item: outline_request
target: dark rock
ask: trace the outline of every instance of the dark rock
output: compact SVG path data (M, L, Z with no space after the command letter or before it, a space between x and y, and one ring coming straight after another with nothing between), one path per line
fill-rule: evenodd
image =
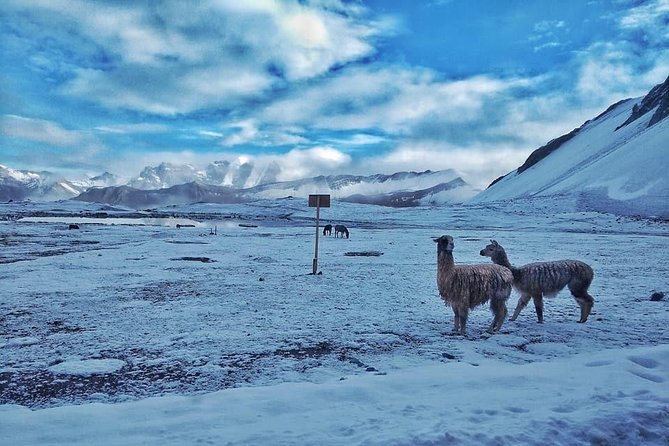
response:
M653 301L659 301L663 299L665 295L664 294L663 292L655 292L650 296L650 300Z
M669 77L661 84L659 84L652 88L648 94L644 97L640 103L634 106L631 114L625 122L615 129L617 130L633 122L654 109L656 109L647 127L650 127L668 116L669 116Z
M212 259L207 257L196 257L184 256L186 257L175 258L170 260L175 260L194 261L198 261L204 263L211 263L216 261Z
M378 251L364 251L360 252L345 252L344 255L347 256L379 256L383 255L383 253Z

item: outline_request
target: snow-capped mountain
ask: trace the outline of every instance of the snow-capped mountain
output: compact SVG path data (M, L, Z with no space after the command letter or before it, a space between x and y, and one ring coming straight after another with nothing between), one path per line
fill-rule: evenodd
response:
M112 205L119 205L131 208L140 209L149 207L200 202L223 203L237 203L251 201L251 198L236 189L220 186L207 185L196 182L192 182L161 189L147 190L133 188L126 185L102 188L91 188L73 199L73 200L104 203Z
M335 198L344 198L356 195L372 196L404 191L419 191L448 183L460 177L456 171L448 169L441 171L407 172L398 172L391 175L378 174L369 176L347 175L338 175L320 176L298 180L261 184L250 189L254 194L264 198L279 198L288 195L304 197L316 192L330 194ZM463 181L460 187L464 187L462 195L468 198L472 196L477 192Z
M127 185L133 188L140 189L150 190L168 188L178 184L182 184L194 181L206 182L206 172L200 171L190 164L178 165L163 162L159 165L154 167L148 166L144 168L138 176L129 181Z
M92 177L85 180L74 181L72 182L79 185L83 188L96 187L107 187L117 185L121 183L122 179L115 175L108 172L104 172L103 174Z
M219 186L226 186L240 189L247 188L267 183L276 182L282 169L274 162L266 166L257 166L241 157L233 161L216 161L209 164L203 169L199 169L189 164L180 165L164 162L156 166L146 166L139 175L128 182L128 186L138 189L151 190L167 188L196 181L203 184Z
M74 199L82 201L99 202L139 209L147 207L198 202L227 203L236 203L250 201L262 198L280 198L288 196L306 197L311 193L330 193L334 198L347 201L401 207L425 204L459 203L474 195L476 191L451 170L435 172L401 172L390 175L357 176L347 175L322 176L293 181L262 184L254 187L241 189L227 186L204 184L196 181L155 190L146 190L125 186L102 188L91 188Z
M577 210L591 210L612 212L618 214L669 217L669 118L669 77L665 82L655 87L643 98L630 99L616 103L600 115L567 134L553 140L533 152L522 166L497 180L488 188L469 201L471 203L552 197L552 203L563 203Z
M21 200L36 197L46 201L75 196L83 190L80 186L59 176L47 171L36 172L23 170L17 170L1 165L0 166L0 200L4 201L15 200Z
M118 184L119 178L108 172L91 178L75 179L65 179L60 175L47 171L16 170L0 164L0 201L32 199L42 201L48 201L72 198L91 187L106 187Z
M203 171L190 165L178 165L163 163L155 167L147 167L136 177L126 184L122 184L119 178L107 172L95 177L69 181L50 172L17 171L0 165L0 201L29 199L43 201L75 198L84 201L94 201L138 207L195 202L235 203L263 198L271 199L289 196L306 197L312 193L329 193L336 199L345 199L349 201L397 206L413 206L424 204L459 203L475 195L477 191L462 180L454 170L415 172L400 172L390 175L379 174L368 176L342 175L321 176L290 181L279 182L275 179L280 173L280 167L274 162L260 169L250 163L238 159L233 162L221 161L210 163Z

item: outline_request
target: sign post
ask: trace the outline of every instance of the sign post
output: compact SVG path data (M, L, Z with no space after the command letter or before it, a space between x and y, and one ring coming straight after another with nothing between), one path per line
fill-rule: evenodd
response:
M320 209L322 207L330 207L330 195L309 194L309 207L316 207L316 222L315 245L315 252L312 264L313 274L316 275L318 267L318 253L319 231Z

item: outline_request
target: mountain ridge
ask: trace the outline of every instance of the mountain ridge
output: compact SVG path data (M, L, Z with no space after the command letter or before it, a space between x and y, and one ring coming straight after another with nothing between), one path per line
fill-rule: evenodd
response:
M134 188L128 185L99 188L91 188L72 199L82 201L98 202L135 208L151 207L160 205L181 204L198 202L221 203L242 203L264 198L274 199L297 195L306 197L310 192L330 193L333 198L351 202L398 207L418 206L427 203L459 203L472 196L476 192L452 170L434 172L429 170L422 172L399 172L389 175L379 174L368 176L344 175L320 176L299 180L263 184L248 188L240 189L228 186L211 185L196 181L161 189L149 190Z

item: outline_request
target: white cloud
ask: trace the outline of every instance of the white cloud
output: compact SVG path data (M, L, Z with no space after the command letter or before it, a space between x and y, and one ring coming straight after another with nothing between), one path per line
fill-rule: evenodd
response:
M241 121L235 122L225 125L227 129L233 131L222 142L223 146L230 147L248 144L258 146L275 146L305 144L310 141L299 134L303 130L296 127L285 126L278 129L267 128L259 129L256 119L247 119Z
M205 168L208 163L226 160L232 162L253 164L259 172L271 165L277 166L280 170L279 181L286 181L332 173L340 173L347 170L352 164L352 159L349 155L329 146L319 146L306 149L293 149L286 153L254 155L229 151L203 154L192 150L166 151L147 153L129 153L122 157L117 157L109 161L109 170L128 179L137 175L144 166L154 166L164 162L178 165L187 164L200 168Z
M95 127L97 128L94 129L102 133L121 134L157 133L167 133L170 129L166 124L162 124L138 123L136 124L115 124Z
M585 93L609 88L613 92L627 92L637 95L644 93L655 84L663 81L669 73L669 6L669 0L650 0L630 9L620 16L618 23L621 38L615 41L595 43L581 55L584 67L581 73L582 82L585 86ZM598 79L603 84L598 87L594 85Z
M376 135L364 133L357 133L345 138L330 138L329 140L332 144L350 146L357 146L374 145L384 143L389 141L388 138Z
M217 107L233 110L246 100L260 98L270 88L288 81L308 80L323 74L335 66L341 66L369 55L375 51L372 41L380 34L390 32L391 22L367 20L368 11L361 6L332 1L308 3L280 0L241 2L234 0L211 0L199 2L164 2L151 9L143 3L91 2L76 0L35 0L17 1L9 0L4 7L18 11L29 11L36 21L45 23L37 31L46 39L57 33L59 43L68 47L82 47L82 41L90 43L87 55L94 59L103 51L111 65L100 69L89 63L60 68L75 76L61 91L66 94L104 105L112 109L118 108L170 115ZM51 28L46 23L62 25Z
M364 171L384 172L388 173L413 170L413 171L453 169L461 174L464 180L474 187L480 189L484 189L496 178L511 171L523 163L527 156L527 150L523 147L516 147L499 145L493 151L486 147L454 147L444 143L431 142L419 144L403 144L388 154L363 160L360 168Z
M559 20L545 20L537 23L533 26L534 31L540 33L544 33L552 31L560 28L564 28L566 24L564 21Z
M259 133L254 120L250 120L241 121L236 123L232 123L230 126L236 131L224 140L223 144L229 146L244 144L254 141L257 137Z
M215 139L221 138L225 136L223 133L211 131L203 130L196 132L200 135L209 138L217 138Z
M437 116L444 121L452 123L463 123L478 118L484 105L508 89L522 86L525 81L517 79L501 80L486 76L477 76L467 79L455 81L439 80L437 73L424 69L420 70L395 67L358 68L343 72L337 76L323 81L312 87L303 89L293 95L270 104L261 115L262 119L272 123L285 124L307 125L325 129L353 130L360 129L380 129L392 135L408 131L412 124L431 116Z
M623 38L618 41L610 42L597 42L584 51L576 58L574 67L577 74L576 89L582 100L588 103L610 104L624 98L644 95L653 86L664 81L669 73L669 35L665 46L647 48L645 43Z
M63 170L97 168L98 164L98 157L104 154L107 150L104 144L92 133L85 131L66 129L56 122L13 115L2 115L0 119L0 135L33 143L23 147L19 154L8 154L9 158L17 163L30 169L59 169Z
M669 16L669 0L655 0L640 5L631 9L621 17L619 23L622 28L637 28L660 27L661 34L663 33L665 38L669 36L669 29L666 21Z
M303 178L337 172L348 167L352 161L350 156L332 147L315 147L308 149L294 149L283 155L267 156L259 157L259 162L264 162L275 161L281 169L280 181L284 181Z
M58 124L50 121L35 119L13 115L5 115L0 118L0 130L4 135L15 138L36 142L48 144L54 146L61 147L76 148L81 145L86 143L90 137L79 132L65 129Z
M561 43L557 41L550 41L534 47L533 50L534 52L538 52L545 49L550 48L556 48L561 46Z
M231 68L211 66L206 69L190 71L186 73L165 71L155 75L152 70L123 69L110 73L104 70L88 69L76 69L77 77L61 89L63 93L95 101L111 109L125 109L138 110L161 115L171 115L196 111L202 108L220 106L233 108L249 97L260 95L262 91L271 85L270 76L237 66Z
M569 41L565 41L569 32L566 22L559 20L544 20L534 24L533 29L533 33L529 36L528 40L534 44L533 51L537 52L548 49L558 48L563 46Z

